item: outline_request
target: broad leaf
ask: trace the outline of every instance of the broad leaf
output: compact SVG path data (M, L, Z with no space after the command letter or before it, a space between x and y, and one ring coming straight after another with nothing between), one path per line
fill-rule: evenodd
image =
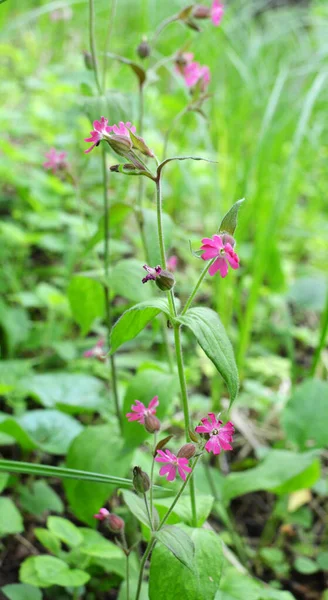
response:
M121 345L137 336L140 331L160 313L162 312L169 316L169 310L167 300L164 298L154 298L138 304L127 310L115 324L112 330L111 337L111 353L114 353Z
M213 310L203 307L196 308L190 308L185 315L178 318L179 322L189 328L195 336L199 344L206 354L214 364L226 383L230 394L230 406L237 396L239 383L237 368L232 346L218 315Z
M1 588L1 590L5 595L8 600L42 600L42 594L40 590L36 587L25 584L10 584Z
M34 528L34 535L48 551L57 556L61 550L61 544L57 536L56 536L51 532L44 528Z
M155 536L183 565L192 570L194 566L193 564L195 549L194 543L193 542L187 533L180 528L172 525L167 525L155 534Z
M45 410L31 410L24 414L18 421L20 425L32 439L38 447L48 453L61 455L66 453L73 439L83 430L83 426L76 420L70 416L56 410Z
M125 259L115 264L110 273L109 287L115 294L134 302L141 302L146 300L152 296L152 287L149 285L143 285L141 280L144 275L141 262L135 259Z
M149 520L143 497L139 496L135 493L125 489L122 493L124 500L131 512L138 520L149 528L150 527ZM158 514L156 508L154 508L153 515L155 523L159 523L159 519Z
M40 517L43 513L54 512L62 513L65 508L61 499L52 488L45 481L39 480L41 481L34 481L29 485L26 484L19 486L19 499L22 507L25 511Z
M227 233L233 236L237 226L238 212L241 205L244 201L244 199L240 199L235 203L233 205L223 218L220 225L219 230L220 233Z
M72 523L68 520L62 517L50 516L47 521L47 526L50 532L54 534L58 539L66 544L71 547L79 546L83 541L83 537L78 528Z
M78 569L70 569L65 562L56 557L39 555L27 558L22 564L20 570L20 579L23 583L27 583L42 588L50 587L52 585L57 585L65 587L80 587L89 581L90 577L88 573Z
M288 592L275 589L263 584L259 581L241 573L232 567L225 567L220 584L220 588L215 596L215 600L295 600L294 596Z
M328 444L327 434L328 412L328 383L317 379L305 381L295 388L284 410L283 414L282 421L288 440L295 443L300 449L305 450L308 442L320 448L325 448Z
M72 442L67 457L67 466L74 469L88 470L95 473L112 475L121 477L127 474L130 464L131 458L129 454L122 451L123 441L120 435L118 426L115 422L111 425L90 426ZM95 486L83 481L75 480L65 480L65 488L70 507L78 518L89 525L96 526L93 516L107 500L115 486L105 483L100 483Z
M177 523L182 522L188 525L192 525L192 516L190 496L183 495L179 500L179 501L174 508L167 522L170 523ZM197 526L200 527L204 524L210 513L213 506L214 497L208 495L204 495L197 493ZM167 511L167 510L171 505L175 497L168 497L166 498L155 498L154 503L158 510L160 518L161 519Z
M179 598L186 600L213 600L219 587L223 559L221 542L218 536L212 531L201 529L191 529L183 527L184 531L189 535L195 547L194 566L192 571L177 560L165 546L157 544L152 554L150 570L149 595L150 600L175 600Z
M23 521L20 513L10 498L4 497L0 497L0 538L8 534L13 534L22 532L24 530Z
M74 320L80 325L82 335L86 334L90 329L94 321L98 317L103 317L105 309L105 299L103 286L97 281L88 277L74 276L69 285L68 290L68 297Z

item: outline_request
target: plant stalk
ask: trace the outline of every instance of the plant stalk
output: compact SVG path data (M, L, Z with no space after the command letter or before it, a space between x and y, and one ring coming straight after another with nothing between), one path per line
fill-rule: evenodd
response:
M96 85L100 96L103 94L99 76L99 69L96 49L95 34L95 25L94 4L94 0L89 0L89 33L90 49L91 53Z

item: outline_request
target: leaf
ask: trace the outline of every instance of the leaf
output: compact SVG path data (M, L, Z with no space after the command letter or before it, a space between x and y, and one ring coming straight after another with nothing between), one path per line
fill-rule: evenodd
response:
M100 411L105 405L105 400L103 395L104 389L104 385L100 380L93 376L80 373L66 373L58 371L49 373L36 374L23 380L21 384L26 394L32 394L45 408L58 408L66 412L75 413Z
M167 525L154 534L158 541L165 545L179 561L189 569L193 570L193 562L195 550L194 544L188 534L178 527L171 525Z
M34 533L35 537L40 541L43 546L53 554L56 555L60 553L61 549L61 544L58 538L51 532L44 528L35 528Z
M24 583L28 583L43 588L49 587L52 585L57 585L65 587L80 587L89 581L90 577L88 573L78 569L70 569L65 562L56 557L41 555L27 558L22 564L20 570L20 580Z
M85 335L90 329L94 321L98 317L103 317L105 309L105 299L103 286L97 281L88 277L74 276L71 281L68 287L68 297L74 320L80 325L82 335Z
M328 411L328 383L317 379L310 379L303 382L295 388L290 399L284 409L282 420L283 427L286 433L288 440L296 444L301 450L305 450L309 442L319 448L324 448L328 446L327 433Z
M170 435L158 441L154 452L154 456L156 456L158 450L165 448L169 442L173 437L173 435Z
M0 537L10 534L20 533L24 530L23 521L20 513L10 498L4 497L0 497Z
M156 410L156 414L159 419L164 418L172 404L175 396L179 388L178 379L175 374L170 374L152 369L144 369L139 372L131 379L124 398L123 411L124 416L131 411L131 406L137 399L147 406L152 398L158 394L159 404ZM123 434L126 446L133 448L138 446L146 439L150 437L150 435L143 426L135 422L130 422L125 418L123 422Z
M149 528L150 527L148 515L145 505L144 499L133 492L125 489L122 493L124 501L127 505L131 512L138 520ZM159 524L159 520L158 513L155 507L153 513L154 522Z
M191 570L178 561L164 545L156 545L152 554L150 569L149 590L149 600L175 600L179 598L186 600L213 600L219 586L223 559L221 542L217 535L213 532L201 529L191 529L183 527L184 531L188 533L195 547L194 568Z
M0 431L8 435L11 439L16 440L21 447L25 450L34 450L37 446L36 442L27 434L18 422L16 418L10 416L6 413L2 413L0 416ZM6 444L7 439L4 439L3 443Z
M26 584L10 584L1 588L1 590L5 595L8 600L42 600L42 594L40 590L36 587Z
M0 476L0 493L6 488L9 478L9 474L5 473L1 473Z
M184 316L179 316L177 320L182 324L188 327L194 334L200 346L213 363L223 378L228 388L230 395L230 406L237 396L239 383L237 367L232 346L218 315L213 310L203 307L198 307L189 309Z
M223 218L220 225L219 230L220 233L223 232L227 233L233 236L237 225L238 212L241 205L245 199L243 198L234 203L233 205Z
M88 470L96 473L122 477L127 473L131 459L130 454L122 452L123 441L118 426L115 422L111 424L87 427L73 442L70 446L66 462L68 468ZM90 525L95 525L93 516L106 501L114 490L114 486L107 483L100 483L95 487L84 481L73 480L65 482L65 489L70 506L76 516L82 521Z
M135 259L125 259L115 264L110 273L109 287L115 294L134 302L140 302L145 301L152 296L152 286L143 285L141 280L144 275L141 262Z
M121 345L137 336L140 331L161 312L165 313L168 317L170 316L168 304L167 300L163 298L154 298L137 304L126 311L116 323L112 329L111 336L111 353L113 354Z
M146 79L146 71L135 62L131 60L113 53L111 53L107 52L107 56L111 58L113 58L124 64L129 65L132 70L138 78L139 84L141 86L143 85Z
M122 202L116 202L111 207L110 214L108 220L110 231L115 230L132 210L131 206ZM93 248L100 242L104 240L105 230L105 220L103 215L98 223L98 227L96 232L89 240L85 246L83 250L83 257Z
M154 267L161 264L161 256L157 232L157 215L155 210L147 209L143 209L142 213L143 221L143 229L147 252L147 260L149 260L150 266ZM170 216L165 211L162 215L162 225L165 244L165 248L170 248L173 244L173 238L175 230L175 226ZM146 285L151 285L151 283L147 283Z
M241 473L232 473L223 479L223 500L227 502L238 496L252 492L262 490L267 490L277 494L289 493L306 487L310 487L320 478L320 464L317 458L317 452L298 453L285 450L270 450L261 464L253 468Z
M56 410L45 409L43 410L30 410L17 420L23 429L32 439L39 448L48 453L61 455L66 453L73 439L83 430L83 426L79 422L68 415Z
M87 556L113 560L114 559L124 560L125 556L123 550L113 543L103 538L98 541L94 543L83 544L80 549L83 554L87 555Z
M267 585L264 585L259 581L241 573L234 568L230 567L225 567L220 584L220 589L215 596L215 600L295 600L294 596L288 592L277 590Z
M19 500L22 507L25 511L38 516L42 516L43 513L54 512L62 513L64 509L63 502L53 489L44 481L40 480L41 481L33 481L30 486L25 485L21 485L18 489L20 496Z
M322 276L304 277L298 278L291 286L287 295L288 300L294 304L299 308L303 310L321 311L324 309L325 305L328 287L326 278L323 274Z
M308 575L313 574L319 571L320 567L318 566L316 562L306 557L300 556L295 559L294 564L294 568L299 572L303 574Z
M182 522L187 525L191 525L193 520L190 496L185 495L181 497L171 513L167 522L173 524ZM201 527L207 519L212 509L214 500L213 496L197 493L197 526ZM166 497L164 498L155 498L154 502L159 514L161 520L166 513L167 510L171 505L175 497Z
M173 161L181 161L188 160L203 161L214 164L218 164L218 162L202 157L186 156L182 156L184 157L173 157L165 159L158 167L157 171L157 175L161 175L160 174L165 165Z
M67 544L68 546L73 547L80 545L83 541L83 537L78 528L72 523L68 520L62 517L50 516L47 520L47 526L50 532L54 534L59 540Z
M0 298L0 325L3 329L5 333L5 343L2 352L6 355L12 356L16 347L26 340L30 329L30 322L26 310L20 307L13 307L7 306Z

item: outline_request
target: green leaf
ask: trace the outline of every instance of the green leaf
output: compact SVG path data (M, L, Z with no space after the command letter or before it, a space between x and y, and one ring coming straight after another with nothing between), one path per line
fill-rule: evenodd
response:
M7 435L12 439L17 441L20 446L25 450L29 451L34 449L37 447L37 443L32 439L30 435L26 432L24 430L19 423L16 418L10 416L6 413L2 413L0 416L0 431ZM2 444L6 444L6 439L4 439Z
M10 584L1 588L1 590L5 595L8 600L42 600L42 594L40 590L36 587L26 584Z
M20 533L24 530L23 521L20 513L10 498L4 497L0 497L0 537L10 534Z
M155 536L183 565L192 570L194 566L193 563L195 551L195 547L193 542L187 533L180 528L172 525L167 525L155 534Z
M146 300L151 297L152 289L151 285L143 285L141 280L144 275L141 262L135 259L126 259L121 261L120 261L111 269L110 276L109 287L115 294L134 302L141 302Z
M146 79L146 71L137 63L131 60L121 56L113 53L107 52L107 56L129 66L138 78L139 84L141 86L143 85Z
M90 329L94 321L98 317L103 317L105 308L105 299L103 286L97 281L88 277L74 276L71 281L68 288L68 298L74 319L80 326L82 335L85 335Z
M320 552L317 557L317 562L319 566L322 570L328 571L328 551L322 551L324 552Z
M53 554L56 555L60 553L61 549L61 544L58 538L51 532L44 528L35 528L34 533L35 537L40 541L43 546Z
M78 587L84 585L90 578L89 574L79 569L70 569L66 563L56 557L39 555L27 558L20 567L20 579L23 583L27 583L42 588L50 587L52 585L57 585L65 587Z
M25 485L19 486L20 504L25 511L40 517L43 513L52 512L56 512L60 513L64 511L64 506L62 500L50 486L44 481L41 480L32 482L29 486Z
M233 205L223 218L220 225L219 229L219 233L227 233L233 236L237 226L238 212L241 205L245 200L244 198L239 200L235 203Z
M110 541L105 539L100 536L102 538L98 541L93 543L86 543L84 542L80 549L82 553L88 556L93 557L104 559L117 560L124 560L125 556L123 551L117 545ZM97 533L96 531L92 533Z
M164 545L156 545L152 554L150 570L149 589L149 600L175 600L179 598L186 600L213 600L220 583L223 558L221 542L216 533L202 529L191 529L183 527L184 531L188 533L195 547L194 565L192 571L177 560Z
M62 517L50 516L47 520L47 526L50 532L54 534L60 540L68 545L68 546L73 547L80 545L83 541L83 537L78 528L72 523L68 520Z
M303 310L322 311L325 306L328 287L325 275L318 276L298 278L292 285L287 295L288 299L298 307Z
M328 383L317 379L311 379L303 382L295 388L283 412L282 423L288 439L296 444L302 450L306 449L308 442L320 448L324 448L328 446L327 433L328 411Z
M131 406L137 399L147 406L153 397L158 395L159 403L156 414L160 420L166 415L173 402L175 396L179 388L178 379L176 375L165 373L159 370L149 369L144 369L139 372L131 379L124 398L123 411L124 416L131 411ZM123 420L123 433L126 445L129 447L137 447L146 439L150 437L150 435L143 426L136 422L130 422L126 419Z
M193 517L192 516L190 496L183 495L179 500L179 501L174 508L167 522L171 524L181 522L191 526ZM204 524L210 513L213 506L214 498L209 495L204 495L197 493L197 526L200 527ZM161 519L167 511L167 510L171 505L175 497L168 497L166 498L155 498L154 503L158 510L160 518Z
M220 584L220 588L215 597L215 600L295 600L294 596L288 592L278 590L263 584L259 581L241 573L234 568L227 566L224 570Z
M6 348L5 356L11 356L17 346L26 340L30 327L30 322L28 318L27 313L24 308L7 306L0 298L0 328L3 328L5 335L5 342L2 354Z
M230 395L230 406L236 398L239 384L237 368L232 346L218 315L213 310L203 307L198 307L189 309L184 316L179 316L178 321L189 328L195 336L200 346L213 363L223 378L228 388Z
M27 378L22 381L22 386L29 395L32 394L45 408L57 408L66 412L73 413L89 412L98 411L104 408L105 401L103 396L104 386L100 380L93 376L80 373L66 373L58 371L56 372L37 374Z
M83 426L79 422L68 415L56 410L30 410L17 420L21 426L33 440L38 447L48 453L61 455L66 453L73 439L83 430Z
M117 476L125 476L130 466L131 454L122 452L123 442L118 426L115 422L111 425L88 426L71 444L67 457L67 464L68 468L88 470L101 474L105 474ZM113 485L105 483L100 483L95 487L83 481L73 480L65 482L65 489L70 506L76 516L82 521L90 525L95 525L93 516L106 501L114 489Z
M150 527L148 515L143 497L139 496L135 493L125 489L122 493L124 501L127 505L131 512L138 520L149 528ZM153 512L154 519L155 523L159 523L159 519L156 507Z
M1 473L0 476L0 493L6 488L9 478L9 474L5 473Z
M173 161L181 161L190 160L199 161L203 161L214 164L219 164L215 161L203 157L187 156L183 156L181 157L173 157L165 159L158 167L157 172L158 176L159 175L164 167L165 166L169 163Z
M111 353L114 353L121 345L137 336L139 332L160 313L162 312L169 316L170 316L167 299L161 298L153 298L135 305L124 313L121 318L117 321L112 329L111 338Z
M262 490L268 490L278 494L283 494L307 487L311 487L320 477L320 464L317 458L317 452L298 453L285 450L270 450L262 463L255 467L240 473L231 473L223 480L223 499L227 502L236 497L251 492Z
M157 214L155 210L147 209L143 209L142 213L143 221L143 228L147 252L147 260L149 260L150 266L154 267L161 264L161 256L157 231ZM170 248L173 243L173 238L175 226L170 216L165 211L162 215L162 225L165 244L165 248ZM151 283L147 283L146 285L151 285Z
M121 202L112 204L108 221L110 226L111 231L116 228L126 217L132 210L133 207ZM89 240L83 250L83 255L87 254L90 250L100 242L104 240L105 230L105 220L103 215L99 221L97 230L95 234Z
M299 572L303 574L308 575L315 573L319 570L319 567L316 562L306 557L300 556L295 559L294 564L294 568Z

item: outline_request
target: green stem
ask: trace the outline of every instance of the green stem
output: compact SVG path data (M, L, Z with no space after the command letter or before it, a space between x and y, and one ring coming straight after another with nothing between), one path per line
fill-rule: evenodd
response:
M171 505L167 512L162 519L162 520L159 525L158 530L160 530L163 526L169 517L178 501L187 485L189 482L193 481L192 477L196 466L201 455L200 453L195 459L192 465L192 471L189 473ZM198 524L193 523L193 526L196 526Z
M160 174L156 180L156 198L157 218L157 222L158 238L160 251L161 261L161 265L163 269L166 269L166 261L165 244L163 231L162 218L162 200L161 183L161 179ZM174 295L171 289L167 294L170 311L171 315L176 317L177 313L174 299Z
M102 88L100 83L98 62L97 57L95 38L95 27L94 4L94 0L89 0L89 34L90 48L92 59L96 83L99 95L102 95Z
M111 10L110 12L109 23L107 31L104 49L103 69L102 78L103 87L105 90L106 86L107 63L110 39L112 34L113 28L116 9L116 0L112 0Z
M157 540L153 538L155 537L151 537L149 541L144 554L141 561L140 568L138 583L136 595L135 600L139 600L141 589L145 565L149 555L151 552Z
M152 460L150 478L150 507L151 523L153 523L153 489L154 471L155 455L155 451L157 443L157 436L155 431L154 436L154 442L152 452Z
M325 341L327 336L328 328L328 293L327 291L326 304L324 310L322 314L320 328L320 335L319 342L314 355L313 360L310 371L310 374L313 378L315 376L316 370L320 360L321 353L325 345Z
M143 128L144 106L144 99L143 88L143 84L139 84L139 112L138 129L138 133L141 137L142 134Z
M208 271L210 267L216 259L217 258L214 258L208 263L206 265L201 273L201 274L196 284L194 289L191 293L181 313L181 317L182 316L186 313L190 306L198 290Z
M102 144L102 166L103 188L104 210L104 255L105 301L107 336L108 347L110 344L110 336L112 324L112 320L109 283L109 263L110 259L109 250L110 222L109 224L110 215L109 208L108 185L108 177L106 165L106 159L105 146ZM119 403L115 358L111 354L110 359L111 380L116 414L121 432L123 428L123 421Z
M143 495L146 509L149 521L151 532L153 529L153 525L151 516L148 503L147 497L145 492L144 491Z

